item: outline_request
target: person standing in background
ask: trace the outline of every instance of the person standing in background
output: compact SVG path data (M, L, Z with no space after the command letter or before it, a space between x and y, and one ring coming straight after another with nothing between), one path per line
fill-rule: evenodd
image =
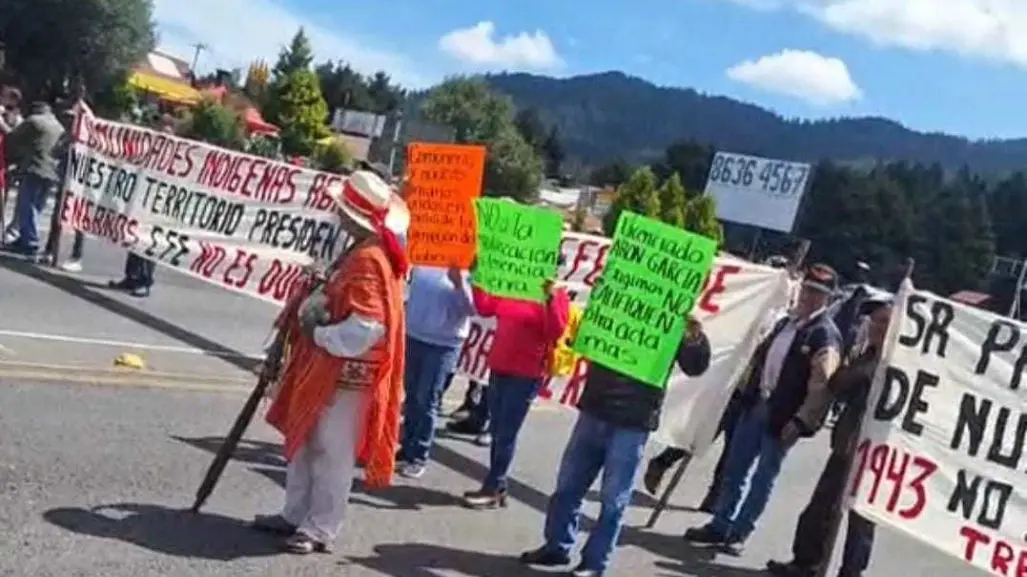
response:
M570 299L566 291L555 286L551 279L543 282L544 303L493 296L476 287L472 288L475 308L480 316L496 318L495 337L487 359L490 375L487 388L491 438L489 471L480 489L464 493L464 505L474 509L487 509L506 506L507 494L507 477L515 455L517 439L533 402L548 371L552 353L557 341L563 334L568 320Z
M149 296L154 282L155 262L133 252L128 252L124 268L124 277L118 281L110 281L107 287L117 290L124 290L136 297L144 298ZM163 115L159 122L158 130L165 133L174 134L175 118L169 115Z
M65 132L55 152L58 162L58 183L63 184L67 175L69 151L74 141L73 127L76 117L76 109L73 107L61 112L61 120L65 128ZM59 204L63 196L62 192L58 190L57 202L52 213L48 238L44 252L45 258L50 264L55 265L60 261L57 253L59 246L58 240L62 232L61 219L62 208ZM84 235L81 231L75 230L71 257L61 265L61 270L74 273L82 271L81 261L83 253Z
M424 474L435 433L439 401L448 377L455 368L461 344L468 334L470 317L475 312L467 273L457 268L416 267L411 270L407 306L407 345L406 350L404 424L399 457L399 474L408 478L419 478Z
M17 173L20 180L15 207L18 237L11 246L12 251L34 258L39 249L38 219L57 181L57 160L53 154L65 130L47 102L37 101L32 104L29 116L10 133L5 140L6 153L9 161L17 166Z

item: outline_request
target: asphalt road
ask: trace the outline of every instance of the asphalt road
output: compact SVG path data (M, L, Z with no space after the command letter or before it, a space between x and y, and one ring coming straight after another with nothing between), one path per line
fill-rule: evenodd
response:
M569 409L534 410L524 431L514 474L510 509L477 513L460 508L455 496L475 486L484 474L485 450L460 439L441 439L426 477L373 495L357 491L336 555L301 558L280 555L275 542L250 531L244 523L255 513L275 511L281 505L284 470L274 432L258 421L203 513L194 516L186 511L215 448L245 399L248 371L274 313L273 308L161 271L153 297L141 300L105 290L100 281L117 276L124 255L95 241L87 246L86 273L80 277L68 277L0 257L0 505L0 575L21 577L282 576L494 577L544 575L521 567L512 559L521 551L538 544L546 501L554 482L555 468L574 416ZM790 456L764 520L741 558L689 549L679 537L686 527L703 522L706 516L687 509L704 493L713 459L700 460L688 474L670 509L653 532L641 529L654 501L637 494L611 575L750 577L761 574L766 559L786 557L797 512L805 504L826 454L826 439L820 438L799 446ZM877 577L968 577L979 573L897 535L882 530L870 574ZM108 367L114 355L127 349L145 356L151 368L198 377L161 380L146 370L118 378L83 378L88 369ZM52 366L46 380L29 379L13 368L18 363ZM597 513L593 502L585 514Z

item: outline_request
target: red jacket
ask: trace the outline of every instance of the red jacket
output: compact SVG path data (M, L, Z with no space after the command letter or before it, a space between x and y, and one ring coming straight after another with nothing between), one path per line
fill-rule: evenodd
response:
M556 289L546 304L491 295L473 286L473 298L476 310L481 317L496 317L496 327L488 361L489 369L494 372L515 377L540 378L548 372L552 352L568 323L570 298L564 289Z

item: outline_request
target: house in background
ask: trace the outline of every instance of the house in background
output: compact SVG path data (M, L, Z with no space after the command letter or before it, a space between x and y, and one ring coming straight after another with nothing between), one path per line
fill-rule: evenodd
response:
M202 94L193 85L194 75L187 62L174 56L158 51L152 51L143 61L133 68L128 79L128 83L143 94L160 101L176 105L193 105L201 100Z

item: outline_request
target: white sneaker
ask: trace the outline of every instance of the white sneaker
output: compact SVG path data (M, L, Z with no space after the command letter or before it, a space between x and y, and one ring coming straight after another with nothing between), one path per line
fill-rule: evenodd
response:
M81 272L83 268L80 260L75 259L64 262L60 267L63 271L71 273L76 273Z

